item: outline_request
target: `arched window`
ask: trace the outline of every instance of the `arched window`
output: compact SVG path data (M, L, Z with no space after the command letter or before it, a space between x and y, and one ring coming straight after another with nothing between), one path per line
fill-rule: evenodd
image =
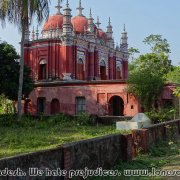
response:
M104 60L101 60L100 65L100 74L101 80L106 80L107 76L106 78L106 64Z
M58 114L60 111L60 104L58 99L53 99L51 102L51 115Z
M116 69L116 79L121 79L122 78L121 75L121 67L119 65Z
M83 58L79 58L78 60L77 69L77 79L80 80L84 80L84 63L82 59Z
M39 64L39 80L43 80L46 79L46 73L47 63L45 59L42 59Z

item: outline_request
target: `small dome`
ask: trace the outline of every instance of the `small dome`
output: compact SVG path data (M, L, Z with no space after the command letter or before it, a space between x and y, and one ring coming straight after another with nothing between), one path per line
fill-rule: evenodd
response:
M106 41L107 39L107 35L102 29L98 29L98 37Z
M88 19L86 17L82 16L76 16L72 18L72 23L74 31L79 33L83 33L85 28L86 29L87 29L88 21Z
M45 23L43 27L43 30L46 31L52 29L50 28L55 29L57 28L57 24L59 28L62 28L63 24L63 15L59 14L55 14L57 15L50 16L46 22Z

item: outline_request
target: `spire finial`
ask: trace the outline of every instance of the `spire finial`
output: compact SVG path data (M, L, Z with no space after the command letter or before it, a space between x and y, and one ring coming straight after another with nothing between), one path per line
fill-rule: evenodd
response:
M92 11L90 7L90 18L92 18Z
M96 24L99 29L101 22L100 24L99 17L100 16L97 16L97 20Z
M60 4L62 3L60 2L62 1L58 0L58 2L57 6L54 7L57 9L57 13L55 14L61 15L61 12L60 11L62 7Z
M126 25L124 23L124 29L123 29L125 33L126 31Z
M79 17L80 16L83 16L82 12L84 9L81 4L81 0L79 0L79 7L77 8L78 12Z
M66 5L68 8L69 6L69 0L67 0Z
M111 18L109 16L109 26L111 26Z

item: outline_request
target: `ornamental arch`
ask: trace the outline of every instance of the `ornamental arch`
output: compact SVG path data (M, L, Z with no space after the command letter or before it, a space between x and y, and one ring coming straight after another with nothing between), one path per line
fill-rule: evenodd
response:
M53 99L51 102L51 115L54 115L60 113L60 103L58 99Z
M116 96L112 96L109 101L108 103L109 105L109 115L116 116L124 116L124 103L123 99L119 96L115 95Z

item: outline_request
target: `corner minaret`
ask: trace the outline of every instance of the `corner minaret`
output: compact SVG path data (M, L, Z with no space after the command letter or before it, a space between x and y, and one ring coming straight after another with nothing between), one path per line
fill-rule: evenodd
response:
M100 29L100 26L101 24L99 20L99 17L97 17L97 21L96 24L98 29Z
M69 7L69 1L67 0L66 6L64 10L64 14L63 17L64 15L63 20L63 34L61 35L66 36L64 35L68 36L72 36L72 30L73 30L71 22L71 17L72 17L71 13L71 9Z
M128 52L128 38L125 25L124 23L124 27L121 39L120 50L123 52Z
M94 33L94 21L93 23L94 20L92 16L92 12L90 7L90 13L88 21L88 26L87 30L91 33Z
M112 39L113 32L111 22L111 20L109 16L109 20L107 28L107 35L108 39Z
M84 16L82 12L84 9L81 4L81 0L79 0L79 6L80 7L76 8L78 12L78 16Z
M106 32L108 40L108 45L110 48L114 48L114 44L113 33L113 29L111 24L111 20L109 16L109 20L107 28L107 32Z

